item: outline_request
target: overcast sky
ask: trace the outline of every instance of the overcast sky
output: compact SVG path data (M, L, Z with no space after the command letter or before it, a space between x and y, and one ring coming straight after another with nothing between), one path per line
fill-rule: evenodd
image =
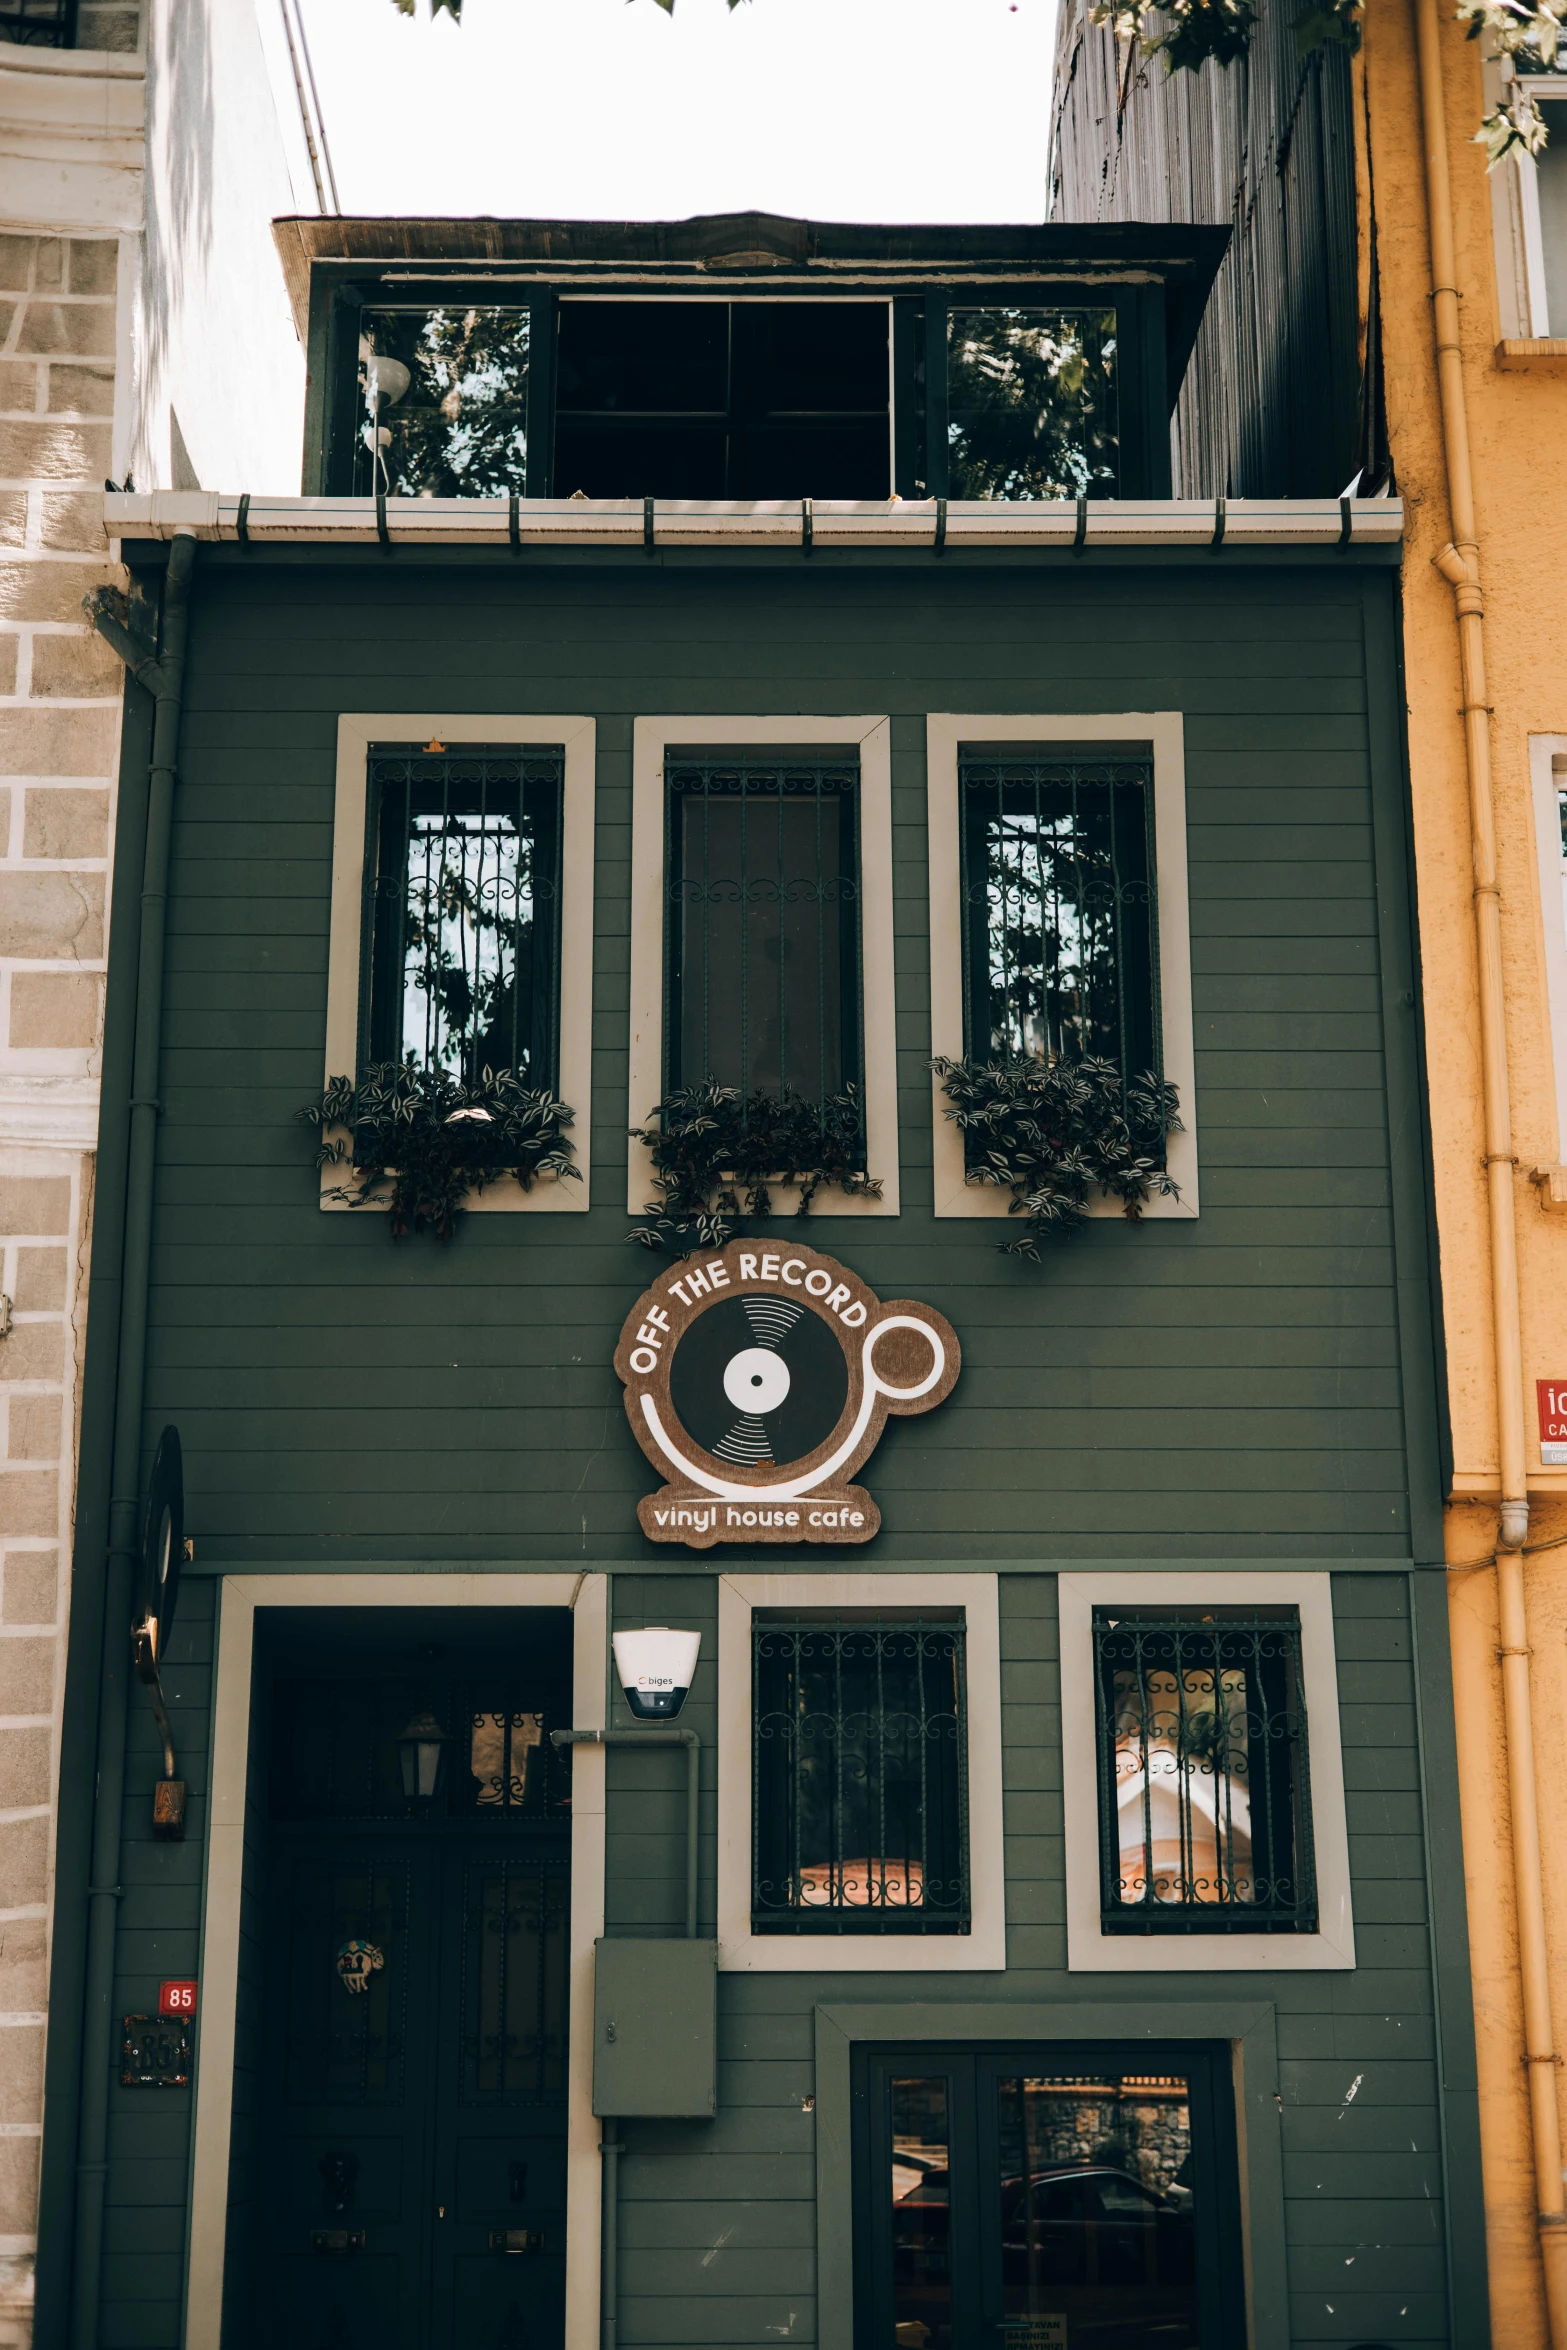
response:
M410 22L387 0L301 0L344 212L665 218L746 208L858 221L1039 221L1045 213L1053 0L749 0L731 14L721 0L679 0L672 20L651 0L464 0L463 22L430 21L428 0Z

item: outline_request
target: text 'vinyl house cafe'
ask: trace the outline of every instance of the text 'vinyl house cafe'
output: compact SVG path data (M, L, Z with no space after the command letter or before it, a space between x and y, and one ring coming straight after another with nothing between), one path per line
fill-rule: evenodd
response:
M1447 2342L1482 2250L1464 1988L1395 642L1397 501L1173 502L1167 423L1225 232L1193 229L854 230L756 217L671 226L283 222L277 237L312 358L304 493L111 496L136 594L98 625L144 671L128 684L71 1673L82 1746L64 1798L41 2277L46 2319L107 2350L528 2350L820 2343L824 2350L1195 2350ZM148 1531L104 1581L117 1406ZM148 872L167 885L166 926L140 919Z

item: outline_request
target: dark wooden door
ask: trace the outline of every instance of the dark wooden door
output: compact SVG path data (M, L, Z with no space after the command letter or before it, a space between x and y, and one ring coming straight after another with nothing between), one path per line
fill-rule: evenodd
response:
M565 1770L546 1744L550 1707L455 1677L435 1708L451 1729L439 1800L411 1807L396 1777L396 1728L413 1710L405 1685L363 1675L336 1685L310 1684L309 1721L346 1724L355 1770L293 1737L297 1685L278 1703L265 1891L259 2032L236 2068L241 2121L245 2082L255 2081L254 2176L238 2180L237 2197L254 2214L250 2340L295 2350L560 2350L564 2335L569 1839ZM366 1749L390 1740L390 1762L360 1770Z

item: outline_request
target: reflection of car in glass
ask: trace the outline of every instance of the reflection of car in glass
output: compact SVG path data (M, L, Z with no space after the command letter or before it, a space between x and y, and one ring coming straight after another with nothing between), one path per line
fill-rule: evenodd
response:
M1045 2169L1026 2183L1018 2174L1003 2179L1001 2189L1003 2280L1010 2301L1014 2289L1079 2286L1187 2286L1195 2277L1195 2246L1190 2189L1180 2186L1164 2197L1116 2166L1059 2166Z

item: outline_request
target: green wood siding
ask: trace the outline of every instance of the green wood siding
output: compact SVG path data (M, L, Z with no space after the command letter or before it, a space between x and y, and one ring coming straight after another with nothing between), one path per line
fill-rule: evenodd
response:
M1439 1560L1435 1401L1389 572L1365 566L881 566L301 563L223 558L199 565L170 913L147 1435L179 1422L197 1551L168 1678L192 1818L186 1845L151 1843L152 1721L134 1700L116 2011L153 2005L160 1976L196 1972L215 1586L224 1569L474 1564L612 1569L615 1620L700 1625L705 1649L685 1718L703 1737L702 1922L714 1907L717 1551L699 1561L643 1545L632 1513L648 1482L609 1362L622 1318L654 1269L625 1233L626 1060L631 727L636 712L891 712L903 1214L895 1221L812 1219L810 1236L888 1294L925 1298L953 1319L966 1353L961 1384L937 1415L890 1428L864 1477L885 1514L880 1540L849 1559L768 1554L768 1567L1000 1566L1009 1967L1004 1975L726 1975L720 1979L720 2111L713 2123L624 2125L620 2341L741 2350L816 2340L813 2007L825 2000L1120 2002L1133 2028L1151 1978L1066 1973L1055 1567L1098 1563L1332 1564L1358 1962L1354 1973L1226 1975L1223 1993L1276 2005L1292 2340L1302 2346L1474 2340L1446 2326L1446 2224L1459 2234L1458 2299L1483 2275L1440 1577L1409 1563ZM998 1225L933 1220L931 1190L924 711L1184 709L1203 1212L1196 1222L1096 1223L1031 1270L997 1254ZM321 1085L337 713L536 709L598 718L593 1209L587 1216L470 1218L452 1247L389 1241L384 1217L322 1214L300 1107ZM187 2213L189 2097L114 2091L104 2350L175 2350ZM676 1930L683 1854L683 1757L609 1753L607 1931ZM254 2050L242 2027L233 2197L255 2192L243 2159ZM1433 1940L1458 1954L1456 1981L1433 1974Z
M1397 766L1379 735L1367 628L1386 630L1389 575L1365 568L1163 574L740 568L433 568L209 563L199 577L170 924L150 1409L180 1420L206 1562L322 1557L357 1542L381 1554L613 1563L643 1556L630 1505L647 1484L608 1363L615 1331L650 1268L624 1241L624 1127L652 1105L626 1101L630 718L638 711L890 710L894 718L894 836L904 1214L895 1222L812 1219L817 1245L844 1253L884 1292L916 1292L952 1315L965 1342L965 1379L939 1416L889 1431L869 1473L887 1524L874 1555L916 1560L1118 1555L1432 1555L1431 1493L1412 1515L1397 1268L1424 1238L1396 1228L1388 1091L1411 1083L1408 972L1378 892L1402 889ZM593 1210L585 1219L472 1218L452 1249L389 1246L383 1218L322 1215L297 1109L320 1084L337 712L576 707L599 718ZM1203 1212L1196 1223L1096 1224L1032 1273L997 1255L995 1226L931 1220L923 710L1117 708L1184 708Z

